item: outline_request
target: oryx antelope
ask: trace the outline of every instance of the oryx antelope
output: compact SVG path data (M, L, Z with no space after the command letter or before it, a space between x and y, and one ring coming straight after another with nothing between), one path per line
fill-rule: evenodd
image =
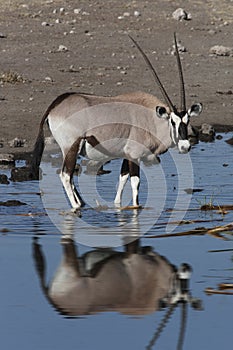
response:
M63 250L62 258L60 263L50 282L46 283L46 263L41 246L36 240L33 245L33 254L36 268L42 289L49 302L59 311L65 315L86 315L106 311L114 311L126 314L147 314L156 311L160 305L160 301L165 300L168 304L176 297L176 302L181 296L179 288L177 284L178 278L176 268L165 258L156 253L149 247L139 247L139 241L135 241L125 246L125 252L118 252L111 249L99 249L91 251L82 256L78 255L78 250L73 240L69 238L62 238L61 242Z
M133 206L139 206L138 193L140 178L140 161L152 164L160 161L158 156L166 151L171 147L177 146L180 153L187 153L190 149L190 143L188 139L188 126L190 117L198 116L202 110L202 103L194 103L189 109L186 108L185 89L181 63L175 33L174 38L180 83L181 104L179 109L173 104L159 78L149 59L134 39L130 37L142 55L153 74L155 81L160 89L166 103L161 102L156 96L142 92L129 93L113 97L107 97L77 93L66 93L56 98L46 111L41 121L33 155L32 168L38 170L44 147L44 135L43 126L46 120L53 135L61 149L63 156L63 163L60 177L72 207L75 210L81 207L84 203L73 182L73 175L77 156L82 155L94 161L103 162L111 159L122 158L123 162L117 192L115 199L115 204L120 205L123 190L129 176L131 180L133 202Z

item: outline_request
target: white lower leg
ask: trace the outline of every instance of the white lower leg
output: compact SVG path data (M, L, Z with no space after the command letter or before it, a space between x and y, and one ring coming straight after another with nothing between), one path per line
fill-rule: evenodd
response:
M133 206L138 206L139 204L138 197L138 193L140 181L140 178L137 176L131 176L131 182L132 194L132 198Z
M126 175L121 175L120 174L118 187L116 195L114 202L115 204L119 204L120 205L121 203L123 190L127 181L129 174L124 174Z
M72 208L76 209L81 207L82 204L81 201L76 194L74 189L74 185L71 184L71 182L70 175L66 173L62 172L61 172L60 176L62 183L67 195L72 207Z

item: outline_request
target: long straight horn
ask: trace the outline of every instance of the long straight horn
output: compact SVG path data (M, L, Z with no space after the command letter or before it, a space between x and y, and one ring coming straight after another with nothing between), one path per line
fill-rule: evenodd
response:
M186 103L185 90L183 74L181 62L178 48L177 43L176 37L176 33L174 33L174 37L175 49L177 61L178 67L179 76L180 80L180 92L181 106L180 104L181 111L186 111Z
M136 41L129 35L128 35L130 39L131 39L138 49L142 55L145 61L150 69L151 70L156 82L158 85L161 91L164 98L168 105L171 110L171 111L175 112L175 107L171 101L159 78L155 70L146 54L144 52Z

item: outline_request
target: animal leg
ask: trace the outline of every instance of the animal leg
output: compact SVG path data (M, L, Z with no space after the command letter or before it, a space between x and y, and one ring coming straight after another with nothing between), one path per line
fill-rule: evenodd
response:
M77 209L84 205L84 203L73 182L73 176L76 163L77 154L79 149L80 149L80 144L81 140L79 138L72 146L68 152L67 153L63 162L63 166L60 175L61 180L69 200L73 209Z
M116 196L114 202L116 205L120 205L121 203L123 190L127 181L129 174L129 167L128 160L126 159L124 159L122 164L121 171L119 178L119 182L117 191Z
M134 162L130 161L128 161L129 167L129 171L131 183L132 193L132 202L133 206L137 206L139 205L138 194L140 182L140 168L138 164Z

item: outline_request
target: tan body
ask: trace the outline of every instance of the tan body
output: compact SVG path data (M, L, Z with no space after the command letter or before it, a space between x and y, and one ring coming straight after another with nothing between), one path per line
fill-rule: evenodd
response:
M86 315L106 311L114 311L131 315L151 313L158 309L160 300L164 298L168 297L174 287L175 269L165 258L150 250L144 252L135 250L122 253L109 250L97 250L90 252L84 257L78 257L73 240L66 240L62 242L63 248L63 258L53 278L48 287L45 284L44 278L41 278L42 289L50 302L62 313L68 315ZM36 253L37 259L42 256L39 245L37 243L34 247Z
M46 120L55 139L59 145L63 154L63 163L60 177L69 200L74 211L80 208L84 203L73 182L73 177L77 156L82 155L101 165L110 159L122 158L123 162L116 196L114 201L116 205L121 205L122 192L129 175L131 179L133 206L139 206L138 193L140 178L140 161L153 165L159 162L158 156L164 153L171 147L177 146L180 153L188 153L191 147L188 137L188 125L190 116L199 115L202 109L201 103L192 105L190 109L186 111L184 84L179 55L175 35L174 36L181 86L182 108L179 112L168 96L149 60L136 42L131 38L142 54L152 72L166 102L166 105L153 95L142 92L129 93L113 97L107 97L76 93L67 93L60 96L50 105L42 119L34 150L32 167L36 172L40 163L44 147L44 140L43 125Z

